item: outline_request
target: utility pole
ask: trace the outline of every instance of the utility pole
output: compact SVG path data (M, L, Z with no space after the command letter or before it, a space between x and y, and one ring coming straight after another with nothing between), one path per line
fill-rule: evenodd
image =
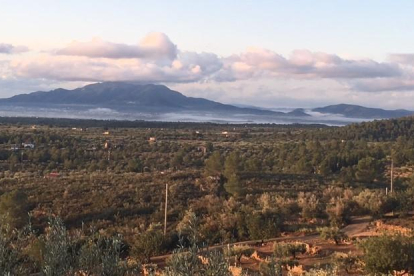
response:
M390 185L391 183L390 188L390 192L392 195L393 191L393 171L394 167L393 163L393 159L391 159L391 172L390 177L391 175L391 180Z
M166 236L167 232L167 216L168 200L168 183L166 184L165 199L165 209L164 226L164 236Z

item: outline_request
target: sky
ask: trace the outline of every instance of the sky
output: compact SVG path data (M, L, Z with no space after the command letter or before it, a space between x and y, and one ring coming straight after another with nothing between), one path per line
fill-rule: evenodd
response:
M313 107L331 104L348 103L374 107L414 109L414 16L414 1L349 0L287 1L247 1L239 0L215 1L137 1L120 0L116 1L58 1L0 0L0 98L18 94L58 88L76 88L89 83L107 81L137 81L145 83L161 83L188 96L201 97L226 103L270 107Z

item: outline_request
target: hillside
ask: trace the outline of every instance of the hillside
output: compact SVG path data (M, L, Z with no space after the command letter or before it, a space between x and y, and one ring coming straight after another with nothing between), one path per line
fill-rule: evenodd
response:
M313 111L326 114L339 114L351 118L367 118L365 119L396 118L406 116L414 114L414 112L406 110L401 109L395 110L386 110L378 108L370 108L357 105L341 104L336 105L332 105L318 108L311 109Z
M47 92L40 91L27 94L20 94L7 99L0 100L0 104L12 105L35 106L46 106L61 105L107 107L120 110L130 110L146 112L166 112L195 111L258 115L283 116L287 115L286 113L250 108L243 108L216 102L201 98L196 98L188 97L163 85L145 84L140 84L124 82L103 82L89 85L72 90L58 89ZM288 116L307 116L306 114L300 113L293 113Z

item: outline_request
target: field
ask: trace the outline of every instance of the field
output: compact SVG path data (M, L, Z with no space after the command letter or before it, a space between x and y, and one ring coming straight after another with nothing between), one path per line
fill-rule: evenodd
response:
M0 204L0 211L5 214L4 222L20 228L28 211L35 236L40 239L48 236L48 226L52 217L61 218L70 235L86 237L91 230L105 237L122 236L122 256L140 263L156 263L160 269L166 266L180 244L187 248L191 243L196 219L197 244L206 247L223 250L229 257L228 262L244 269L252 275L263 272L263 265L274 257L281 262L285 272L308 270L318 266L337 264L341 275L361 273L364 269L360 261L344 262L364 257L363 251L356 241L372 236L381 236L381 229L409 233L413 227L412 177L413 159L412 141L406 135L386 132L381 124L393 123L406 125L400 131L408 134L411 130L405 121L383 121L340 128L315 125L231 125L99 121L5 118L0 126L0 198L6 203ZM286 244L303 244L306 248L292 257L277 251L277 243ZM387 196L385 188L390 186L390 159L394 159L394 193ZM168 187L167 223L165 236L164 231L166 183ZM237 254L238 246L246 247L242 257ZM37 264L31 271L36 271L42 264Z

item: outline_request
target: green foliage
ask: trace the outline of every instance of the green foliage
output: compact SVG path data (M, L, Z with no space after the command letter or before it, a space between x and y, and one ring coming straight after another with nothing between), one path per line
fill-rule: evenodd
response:
M221 251L215 250L201 251L197 246L191 245L189 249L185 250L182 248L176 250L168 261L167 266L164 271L162 275L169 276L185 276L189 275L200 276L231 276L228 263ZM205 260L204 264L202 260Z
M200 276L231 276L228 263L223 254L220 250L204 250L198 246L199 241L198 226L198 220L194 213L188 211L186 224L185 228L188 234L188 239L190 243L188 248L186 248L182 245L176 250L174 252L167 262L167 266L162 275L169 276L185 276L189 275Z
M379 166L378 161L371 157L367 157L360 160L359 160L355 174L358 181L367 183L371 183L376 179L379 177L379 169L378 171Z
M246 245L235 245L233 246L229 247L231 248L225 250L225 255L229 257L235 257L237 263L240 263L240 261L243 255L248 257L252 255L253 254L255 250L251 247Z
M28 243L27 229L23 230L12 229L7 225L2 224L0 228L0 274L5 276L20 275L28 275L31 267L30 263L27 257L23 255L20 249Z
M216 151L206 160L205 165L205 171L207 175L218 175L222 173L223 169L223 163L221 155L219 151Z
M360 211L373 215L375 217L379 217L387 212L391 211L387 202L391 199L385 195L385 192L377 190L373 190L365 189L356 196L355 195L355 200L358 204L360 208Z
M92 275L113 276L122 276L127 274L128 269L121 259L122 246L123 244L120 236L118 236L111 238L104 237L98 234L99 235L92 235L85 241L78 254L78 267L82 268L82 270L87 271Z
M334 265L333 266L329 266L326 268L315 268L311 269L308 271L304 272L303 276L336 276L340 275L339 272L338 267Z
M160 229L150 227L148 230L140 234L137 238L133 246L133 252L140 260L144 262L149 263L151 257L161 253L164 247L165 241L165 237Z
M270 262L261 262L259 266L259 271L261 276L280 276L284 275L281 273L283 272L282 267L282 263L279 261L275 261L275 259L273 258L271 258Z
M325 240L327 240L334 241L337 246L342 240L343 240L347 238L346 234L341 231L338 227L324 227L319 229L318 229L321 238Z
M47 233L43 240L44 246L42 268L41 266L42 275L47 276L58 276L73 273L76 265L75 259L76 255L72 246L72 242L61 219L53 217L49 219L49 226L47 230Z
M28 223L29 217L28 213L29 209L29 205L28 201L27 196L24 192L16 190L8 193L3 194L0 198L0 220L1 224L5 225L6 224L13 228L20 228L24 226Z
M229 179L237 175L239 172L241 168L241 161L238 153L237 152L233 152L229 154L225 160L224 165L224 176Z
M127 169L130 172L142 172L143 166L141 161L139 160L141 159L131 159L129 162L128 160Z
M135 271L136 267L128 268L121 258L122 241L119 236L112 238L103 237L99 234L93 234L84 241L75 239L69 235L60 218L52 217L49 220L47 232L42 241L42 254L41 275L48 276L57 276L73 274L76 271L83 271L89 275L116 276L124 276L131 271Z
M148 122L128 122L1 118L0 142L3 146L0 152L0 192L1 196L0 212L3 216L2 227L6 222L20 228L27 220L27 211L33 206L35 228L40 230L26 242L26 248L18 244L16 237L8 241L5 251L17 253L24 264L34 261L31 270L37 273L45 264L47 238L53 240L45 229L45 212L52 212L60 215L70 231L70 236L62 232L61 239L68 244L55 242L57 247L67 248L65 258L72 263L69 271L84 266L98 274L102 274L100 263L105 259L123 274L125 262L119 257L118 236L108 238L116 233L121 233L125 243L136 247L132 252L147 262L149 257L177 247L178 239L174 231L170 231L164 241L159 229L143 230L144 225L163 222L164 183L170 183L168 229L176 228L182 235L184 259L193 242L197 246L254 239L275 238L282 231L290 232L302 228L314 229L328 218L332 226L342 227L348 223L351 215L371 215L378 218L391 210L402 216L412 211L413 199L412 181L400 177L400 172L408 171L414 163L414 119L388 120L341 127L286 125L236 125ZM396 176L394 194L385 196L384 164L388 164L390 155L394 160ZM87 228L93 224L106 238L93 234L87 238L81 227L82 220ZM35 149L10 149L28 140L36 145ZM25 191L30 202L19 197L8 197L10 191ZM108 162L108 150L103 147L106 140L111 142L111 157ZM217 261L210 270L216 271L224 263ZM157 143L148 143L148 137L157 137ZM73 130L72 127L89 127L86 131ZM198 215L196 227L191 222L194 215ZM36 130L31 129L30 123L40 124ZM104 128L110 131L111 135L101 135ZM224 131L229 131L228 138L220 134ZM104 269L110 273L116 274L112 268ZM197 273L208 266L203 263ZM219 260L222 253L218 251L216 256ZM184 213L190 209L194 210L192 214ZM60 236L56 227L54 235ZM201 145L208 147L205 153ZM113 253L106 255L106 249ZM23 124L15 124L19 119ZM191 230L199 227L199 232Z
M331 226L340 227L348 223L351 219L352 205L355 204L353 201L344 202L344 200L338 199L337 198L334 202L326 207L326 212L328 215Z
M361 262L360 257L350 253L348 254L340 252L335 252L337 253L334 253L333 259L337 267L346 271L348 274L361 271L363 267L363 263Z
M290 257L290 256L294 259L296 259L296 255L299 253L304 254L306 251L306 245L302 243L296 242L287 243L285 242L277 242L273 244L273 255L279 258L283 258Z
M235 197L240 197L244 195L245 193L240 179L237 174L231 174L227 179L227 183L225 183L224 187L227 193L228 193Z
M276 237L280 234L280 229L283 221L281 216L277 213L266 212L266 213L257 212L247 215L246 220L246 224L250 239L266 239Z
M402 271L409 274L414 273L414 238L401 235L396 235L392 236L388 235L384 235L377 237L371 237L361 242L360 246L364 253L362 258L365 264L365 269L369 272L376 274L391 274L395 271Z
M299 207L303 208L302 209L302 217L308 219L316 218L320 217L323 211L323 206L321 201L315 194L311 193L306 193L300 192L297 199Z

